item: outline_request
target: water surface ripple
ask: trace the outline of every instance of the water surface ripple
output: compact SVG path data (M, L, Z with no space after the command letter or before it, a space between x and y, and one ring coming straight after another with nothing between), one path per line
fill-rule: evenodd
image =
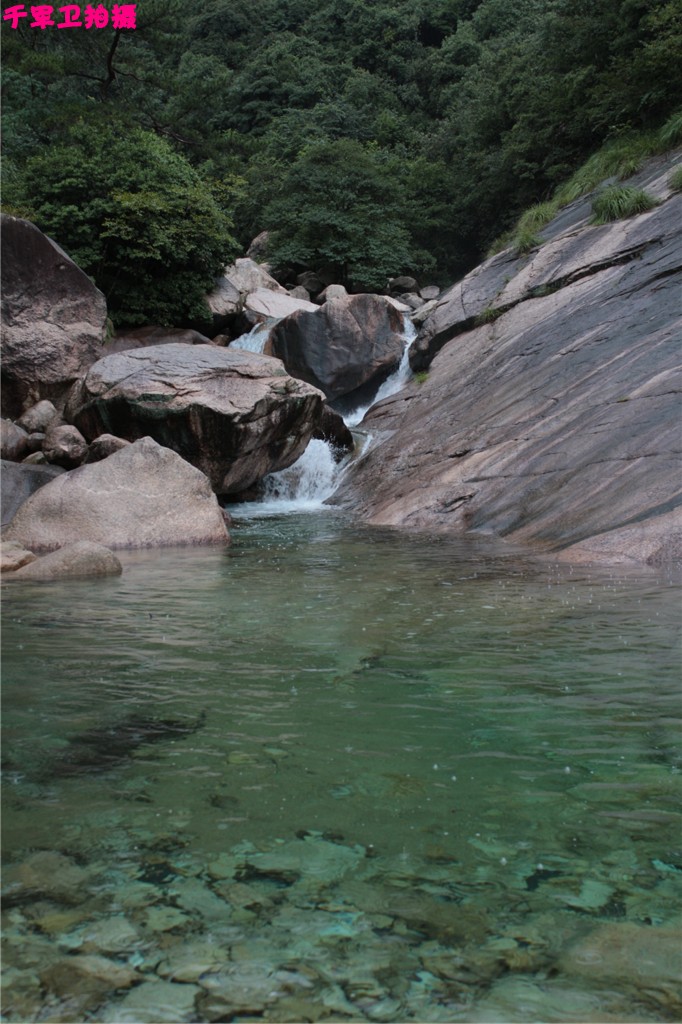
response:
M4 1021L318 1021L674 1021L682 1017L679 991L682 854L680 795L679 583L652 573L575 569L534 562L484 539L450 540L359 528L336 512L239 520L231 548L124 553L120 579L5 586L3 624Z

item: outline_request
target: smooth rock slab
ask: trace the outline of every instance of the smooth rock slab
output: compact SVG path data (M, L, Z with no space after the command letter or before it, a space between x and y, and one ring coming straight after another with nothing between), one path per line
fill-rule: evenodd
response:
M34 551L49 551L80 540L88 540L114 548L141 548L172 545L223 544L229 540L221 510L206 477L175 453L146 437L122 449L102 461L65 473L42 488L23 504L5 533L4 539L17 541Z
M207 475L216 493L227 494L243 491L262 477L291 465L303 453L318 423L323 395L310 386L287 375L279 360L237 349L172 344L112 355L96 363L74 389L68 405L68 415L89 441L106 432L131 441L147 435L179 454Z
M1 493L2 521L3 527L10 523L17 511L32 494L65 472L62 468L54 466L41 466L24 463L19 464L3 460L1 465L2 483Z

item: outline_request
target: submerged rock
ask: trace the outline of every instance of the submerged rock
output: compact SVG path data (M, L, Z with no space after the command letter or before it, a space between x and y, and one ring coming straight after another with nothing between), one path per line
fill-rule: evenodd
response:
M198 544L225 544L229 539L219 504L206 477L175 453L146 437L122 449L100 462L79 467L52 480L23 503L5 533L6 540L15 540L34 551L47 551L81 540L104 544L113 549Z
M140 746L167 741L172 741L192 735L204 726L205 716L201 715L196 721L146 716L132 712L119 721L84 731L70 738L67 747L50 765L46 773L61 776L88 774L107 771L125 762Z
M67 413L88 440L106 432L131 441L147 435L176 452L207 475L216 494L239 493L267 474L290 466L302 454L317 425L323 396L314 388L287 375L280 361L242 350L202 345L190 346L171 344L109 356L95 364L72 392Z

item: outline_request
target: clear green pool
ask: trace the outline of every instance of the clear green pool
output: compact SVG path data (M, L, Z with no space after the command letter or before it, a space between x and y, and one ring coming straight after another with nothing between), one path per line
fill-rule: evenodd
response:
M626 575L536 563L483 540L444 540L359 528L335 512L238 520L229 551L198 549L124 554L122 578L46 585L15 584L4 587L3 645L4 1016L5 1021L671 1021L681 1019L682 834L680 753L679 586L648 571Z

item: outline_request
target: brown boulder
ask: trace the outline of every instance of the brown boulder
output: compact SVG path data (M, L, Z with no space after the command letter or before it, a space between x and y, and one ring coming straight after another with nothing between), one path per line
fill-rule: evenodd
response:
M402 334L403 322L401 314L382 297L374 295L356 295L329 300L314 313L303 311L288 316L273 328L270 339L273 354L282 359L289 373L323 390L329 399L338 398L369 384L380 384L399 364L403 348Z
M88 452L88 444L78 429L71 425L57 423L48 427L42 446L42 451L49 463L68 469L74 468L84 462Z
M58 417L58 413L53 403L47 400L43 400L31 407L16 421L18 426L25 430L30 434L36 432L45 432L52 421Z
M129 441L105 433L100 435L92 441L89 447L85 462L90 463L101 461L130 444Z
M2 258L3 280L2 319L2 400L5 413L14 417L41 399L49 399L59 406L74 380L101 356L107 311L104 297L91 281L56 244L30 222L13 216L2 215Z
M88 439L105 432L131 441L147 435L176 452L207 475L216 493L225 494L240 492L267 474L290 466L305 450L319 419L322 396L317 390L288 376L278 360L229 347L170 345L112 355L97 362L75 388L68 405L69 417Z
M205 476L175 453L146 436L103 460L60 475L31 496L19 509L3 537L20 543L34 551L50 551L76 541L89 540L113 549L226 543L229 539L218 502Z
M121 563L111 550L100 544L84 540L68 544L36 560L29 560L29 564L25 564L12 573L11 579L26 581L49 581L68 578L80 578L98 576L120 575L122 571Z

